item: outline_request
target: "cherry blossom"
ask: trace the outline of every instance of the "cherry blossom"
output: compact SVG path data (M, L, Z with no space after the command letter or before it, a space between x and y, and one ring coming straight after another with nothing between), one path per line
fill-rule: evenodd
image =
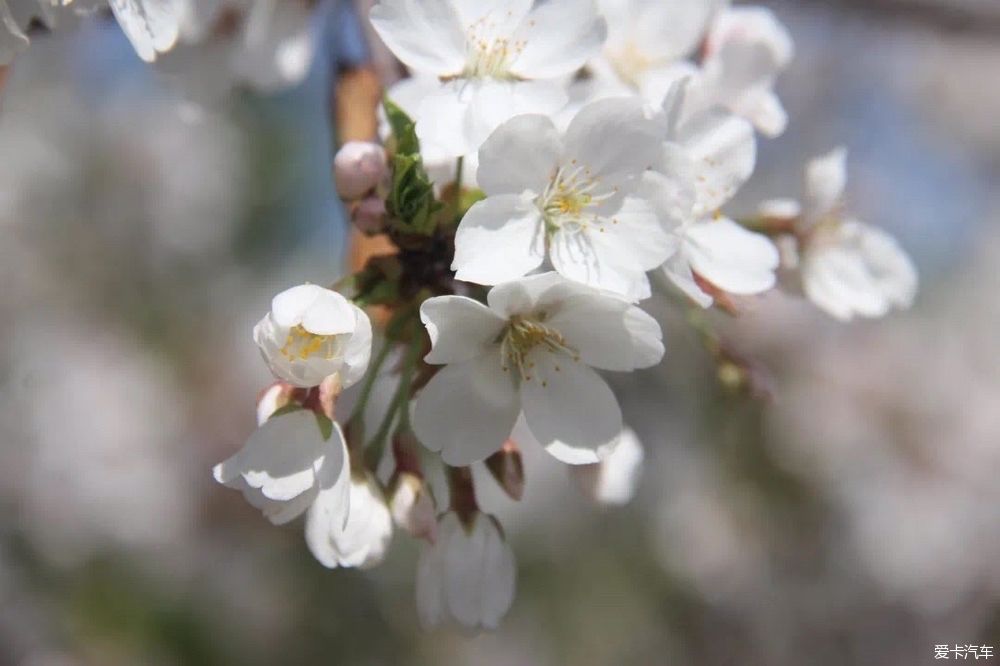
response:
M408 109L417 118L417 130L422 141L437 146L443 153L455 157L475 152L494 129L515 115L526 113L553 113L567 102L561 78L572 74L599 50L606 36L606 25L592 0L505 1L433 0L380 0L371 11L371 22L377 33L396 56L429 86L430 93L423 96L417 108Z
M425 446L439 452L449 465L465 465L482 460L500 448L510 434L520 413L537 441L557 458L572 465L598 462L618 439L623 421L616 397L595 369L625 371L654 366L664 354L659 326L649 315L617 296L565 280L553 272L498 285L488 293L488 306L460 295L429 299L420 310L433 346L425 362L446 365L418 395L414 418L415 433Z
M581 111L562 135L547 116L521 115L507 122L494 132L480 150L478 182L488 196L469 210L457 231L454 267L459 280L491 285L515 279L548 264L565 277L638 300L649 296L649 284L645 273L663 264L673 249L669 233L661 225L650 203L641 195L638 187L643 173L660 159L657 123L646 117L640 100L623 98L595 102Z
M306 284L286 290L273 299L271 311L254 328L254 339L275 376L297 386L307 388L320 385L328 376L337 375L342 387L346 388L359 381L364 374L370 357L372 334L370 321L365 313L337 292L314 285Z
M514 555L496 518L476 511L464 522L455 511L448 511L440 520L437 541L422 546L416 576L416 599L418 615L423 626L429 628L452 624L470 631L496 629L513 602L516 583L516 567Z

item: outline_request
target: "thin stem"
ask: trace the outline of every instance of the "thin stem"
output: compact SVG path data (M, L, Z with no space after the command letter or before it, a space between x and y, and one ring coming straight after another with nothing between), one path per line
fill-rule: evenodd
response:
M462 213L462 184L464 172L464 156L457 157L456 168L456 173L454 185L454 219L458 221Z
M394 338L411 318L415 312L411 307L399 313L389 325L386 330L386 339L378 354L368 368L368 374L362 387L358 400L347 421L347 425L356 425L363 417L364 410L368 403L372 394L375 382L381 369L394 346Z
M414 371L421 352L423 348L420 336L415 336L410 345L400 377L400 382L377 432L368 443L366 453L367 460L374 467L381 457L384 446L397 414L400 414L400 428L409 429L409 405Z

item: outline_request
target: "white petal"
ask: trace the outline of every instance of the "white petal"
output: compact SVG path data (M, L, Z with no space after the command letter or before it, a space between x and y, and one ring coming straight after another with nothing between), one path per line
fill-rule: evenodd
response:
M367 314L355 305L350 304L355 319L354 330L347 342L343 352L343 366L340 372L341 387L345 389L352 386L363 378L367 370L371 355L373 335L371 323Z
M179 34L180 12L174 0L108 0L109 5L122 29L140 57L147 62L155 61L157 54L170 50L175 44Z
M703 290L696 282L688 257L685 252L679 252L670 258L664 265L662 269L663 275L676 287L696 304L703 308L711 307L714 302L714 298Z
M298 411L272 419L254 431L243 448L236 454L216 467L214 473L216 480L228 485L240 476L252 487L261 489L266 497L277 500L288 500L305 491L315 484L315 475L324 454L323 442L314 415L305 411Z
M403 63L417 71L439 76L459 74L465 65L466 37L451 2L436 0L380 0L369 13L372 26L386 45Z
M530 379L524 378L521 383L522 407L527 425L538 442L557 458L568 464L585 464L597 462L605 451L617 440L622 428L622 417L616 398L607 384L595 371L581 361L575 361L566 355L537 351L529 354L529 359L534 365Z
M448 610L453 618L462 626L468 629L477 629L481 626L483 600L487 577L492 573L485 568L487 540L488 536L486 529L481 523L485 517L479 514L471 531L467 534L462 530L455 532L453 537L443 544L444 586L444 597Z
M528 198L510 194L489 197L475 204L462 219L455 236L455 254L453 266L457 279L480 284L496 284L518 278L539 267L544 259L544 232L542 220L537 208Z
M512 118L493 132L479 151L480 161L477 177L480 186L488 195L507 194L521 194L527 191L541 193L552 177L562 154L562 139L549 117L535 114L527 114Z
M486 535L484 553L483 569L485 576L480 611L481 625L486 629L495 630L512 605L515 596L516 580L516 566L513 551L503 536L495 518L487 515L480 515L477 519L477 528L479 522L483 521Z
M787 112L776 94L768 90L758 90L744 96L740 102L733 107L734 111L739 115L749 120L761 133L770 138L775 138L783 134L787 127L789 120Z
M878 282L880 290L897 308L910 308L916 295L918 286L918 276L914 264L892 236L877 228L854 222L861 229L862 249L870 269Z
M575 293L580 287L567 280L556 272L547 272L498 285L489 291L487 301L490 308L504 318L508 318L514 315L528 313L534 310L544 303L556 301L565 297L568 289Z
M482 356L465 362L448 365L436 374L417 396L413 425L418 438L425 446L434 451L440 451L444 462L453 466L465 466L484 459L499 449L509 436L519 411L519 406L511 373L502 370L499 346Z
M639 480L645 455L642 445L635 433L630 428L626 427L612 450L605 459L592 465L576 466L570 468L571 474L587 495L597 503L612 506L621 506L627 504L634 496Z
M753 128L747 121L727 112L716 110L701 115L681 128L677 141L686 151L692 161L696 176L695 184L699 209L695 212L700 215L707 215L717 210L730 199L752 175L756 162L756 143Z
M421 626L425 629L431 629L442 625L445 621L444 576L443 543L446 543L444 524L450 521L457 523L457 519L453 513L448 513L442 520L441 534L435 544L422 544L419 556L416 575L416 603L418 616Z
M607 35L607 27L603 18L598 15L594 0L549 0L537 5L514 35L512 41L524 43L524 48L511 65L511 72L525 78L552 78L572 74L598 53Z
M622 236L593 230L586 232L558 231L550 237L549 258L557 272L569 279L594 288L605 290L618 294L633 302L641 300L649 296L647 279L643 267L637 262L630 264L628 250L629 238ZM673 245L655 215L650 214L643 226L655 226L654 239L661 241L653 246L663 260L668 256Z
M781 260L776 247L767 237L750 231L730 219L722 218L717 220L693 224L686 232L685 251L694 271L722 290L734 294L745 295L761 293L772 288L776 282L775 272Z
M496 339L506 325L506 321L480 302L461 296L443 296L429 299L423 303L420 310L421 320L427 329L432 345L432 350L425 358L426 362L434 364L456 363L469 360L487 353L488 347L496 343Z
M463 28L467 29L477 23L488 24L495 34L502 34L511 32L519 26L531 9L534 0L451 0Z
M464 128L469 153L478 151L494 131L504 123L519 115L532 114L553 115L566 105L568 97L563 85L556 81L499 81L488 79L476 82L460 81L455 84L471 91Z
M658 163L661 155L662 133L658 124L646 116L642 101L636 98L616 98L600 100L589 104L580 111L570 124L565 137L566 154L563 163L572 163L572 159L588 169L588 175L606 178L627 176L637 179L647 169Z
M845 191L847 179L847 150L843 147L838 147L829 153L811 161L807 168L806 179L806 189L808 200L810 217L821 217L829 213L838 205Z
M629 196L624 199L620 208L594 221L589 236L598 260L601 264L631 273L649 271L661 265L676 248L676 239L665 227L653 206L642 198Z
M578 352L582 362L596 368L615 371L629 371L654 365L660 361L664 352L660 327L654 319L637 307L616 298L600 295L581 295L569 298L545 323L561 333L569 344Z

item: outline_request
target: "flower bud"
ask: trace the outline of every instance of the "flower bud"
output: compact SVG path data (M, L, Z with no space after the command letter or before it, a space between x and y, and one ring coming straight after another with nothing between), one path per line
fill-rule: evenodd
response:
M452 510L441 517L439 537L433 545L424 545L419 559L416 581L416 598L418 614L423 627L430 628L446 625L456 625L468 631L495 630L513 603L516 585L516 566L513 553L496 518L476 511L465 522Z
M437 513L436 504L429 488L418 475L408 472L403 472L398 475L392 488L389 506L395 525L415 538L426 540L433 544L437 535Z
M525 482L522 455L516 443L512 440L507 440L501 449L489 457L486 461L486 467L505 493L513 500L520 501L523 495Z
M383 147L375 143L351 141L345 144L338 152L334 161L334 168L336 187L341 197L348 200L359 199L377 186L387 172L387 157Z
M351 212L351 221L361 232L367 235L373 235L382 232L385 224L386 212L385 202L378 196L373 195L364 198L353 206Z

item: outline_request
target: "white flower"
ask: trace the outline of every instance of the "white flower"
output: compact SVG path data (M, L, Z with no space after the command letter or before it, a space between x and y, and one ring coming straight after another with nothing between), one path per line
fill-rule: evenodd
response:
M713 17L723 2L719 0L687 0L679 1L651 0L599 0L599 6L608 23L608 37L601 56L589 64L597 79L612 79L643 96L647 102L659 106L671 83L684 72L690 71L691 65L680 62L693 54L704 39Z
M413 113L421 141L436 145L442 152L455 157L475 152L494 129L514 115L525 113L555 113L566 101L563 78L573 73L597 53L606 35L606 26L597 13L593 0L479 0L379 0L370 13L373 27L392 52L420 78L433 83L434 92L424 97Z
M660 159L660 129L656 122L646 117L639 99L600 100L582 109L562 136L548 117L533 115L518 116L495 131L481 149L478 182L488 196L470 209L458 228L453 266L459 280L491 285L515 279L540 268L546 261L564 277L640 300L650 294L646 272L660 266L672 251L671 239L650 204L636 192L643 173Z
M813 161L808 167L806 180L807 200L802 221L804 238L800 258L803 288L808 298L820 308L835 318L846 321L856 317L882 317L895 307L904 309L910 307L916 295L918 284L917 272L911 260L892 237L884 232L842 214L841 203L846 183L846 151L841 148Z
M618 506L627 504L634 497L645 455L642 445L634 431L626 427L609 455L601 462L590 465L575 466L568 469L585 494L599 504Z
M686 84L682 82L673 87L663 104L667 141L663 171L671 175L669 179L654 173L645 175L642 188L654 203L660 216L676 237L677 251L662 268L666 277L698 304L708 308L714 300L699 284L700 279L725 292L740 295L757 294L771 289L776 281L775 273L780 261L778 250L767 237L750 231L722 215L719 210L751 176L756 163L756 142L753 129L747 121L723 110L713 109L685 121L681 116Z
M652 317L623 299L561 278L557 273L546 273L497 286L488 293L488 306L461 296L436 297L425 302L420 313L433 345L425 360L431 364L446 364L417 396L413 428L423 445L442 454L445 463L460 467L486 458L503 445L522 411L527 425L537 441L559 460L572 464L597 463L622 432L622 417L616 398L603 378L594 369L625 371L654 366L664 354L661 330Z
M361 379L367 367L371 354L372 331L370 321L365 313L339 293L314 285L305 284L287 290L273 298L271 310L254 328L254 339L275 376L296 386L306 388L318 386L329 376L337 374L344 389Z
M328 436L323 433L317 415L305 409L271 418L253 433L243 448L229 459L215 466L212 474L218 482L242 492L249 503L260 510L274 524L286 523L301 515L322 494L337 496L346 506L349 474L348 455L345 441L339 426L334 422Z
M723 107L752 122L757 129L769 137L776 137L783 133L787 125L788 118L781 102L773 90L778 76L789 65L794 53L794 45L788 32L769 9L761 7L736 7L720 12L713 24L705 43L705 55L700 69L692 72L693 76L683 112L690 118L714 107Z
M437 535L436 505L428 485L417 476L409 472L401 472L396 480L391 493L390 510L395 524L413 537L426 540L433 543Z
M307 514L305 533L307 544L314 557L327 568L347 567L370 568L382 562L392 538L392 520L384 494L378 482L370 472L363 471L352 474L349 484L349 497L347 501L336 489L320 492Z
M382 181L387 171L387 159L385 150L381 145L369 142L351 141L344 144L337 153L334 160L334 168L335 182L338 193L344 199L351 200L360 198L372 190Z
M513 553L494 517L476 511L465 524L453 510L441 517L438 539L432 544L425 544L420 555L416 578L416 599L418 615L423 626L431 628L453 623L467 630L474 631L496 629L514 601L516 582L516 567Z

